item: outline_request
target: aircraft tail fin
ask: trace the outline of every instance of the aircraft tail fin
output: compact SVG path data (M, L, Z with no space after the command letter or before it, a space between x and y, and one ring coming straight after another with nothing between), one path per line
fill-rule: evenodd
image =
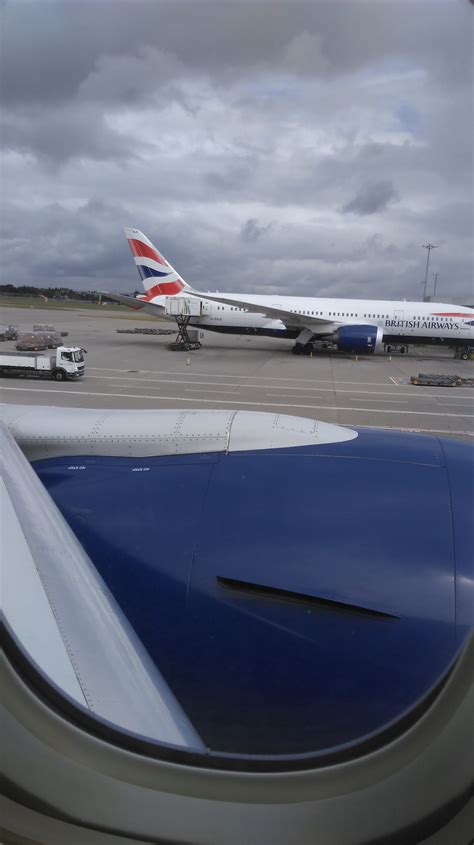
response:
M160 296L173 296L190 287L187 284L145 235L138 229L126 228L125 233L146 294L139 299L150 300Z

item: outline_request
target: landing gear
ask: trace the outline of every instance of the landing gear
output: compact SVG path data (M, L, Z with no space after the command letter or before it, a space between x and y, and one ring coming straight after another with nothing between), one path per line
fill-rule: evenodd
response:
M292 348L292 353L296 355L306 355L308 356L312 354L314 350L314 345L310 342L303 344L297 342Z

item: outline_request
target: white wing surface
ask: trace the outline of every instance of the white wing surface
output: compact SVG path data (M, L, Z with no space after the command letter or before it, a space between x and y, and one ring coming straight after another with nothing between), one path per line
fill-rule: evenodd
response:
M330 326L339 321L328 320L324 318L305 314L299 314L287 309L279 308L262 303L258 303L250 302L244 299L229 298L219 295L198 292L194 290L188 290L187 293L191 294L201 299L238 307L250 312L257 313L272 319L280 319L288 328L300 328L324 326Z

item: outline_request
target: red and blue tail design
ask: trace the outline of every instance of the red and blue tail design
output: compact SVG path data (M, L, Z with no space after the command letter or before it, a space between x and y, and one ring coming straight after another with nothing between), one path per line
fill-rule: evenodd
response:
M174 269L141 231L127 228L125 233L141 279L146 293L138 298L149 301L160 296L174 296L189 287Z

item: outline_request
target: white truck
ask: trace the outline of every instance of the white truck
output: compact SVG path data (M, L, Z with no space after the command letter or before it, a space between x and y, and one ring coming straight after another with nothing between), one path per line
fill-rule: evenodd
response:
M63 381L67 379L76 379L83 376L85 368L83 350L79 347L69 347L61 346L51 352L0 352L0 376L28 376L52 379L56 381Z

